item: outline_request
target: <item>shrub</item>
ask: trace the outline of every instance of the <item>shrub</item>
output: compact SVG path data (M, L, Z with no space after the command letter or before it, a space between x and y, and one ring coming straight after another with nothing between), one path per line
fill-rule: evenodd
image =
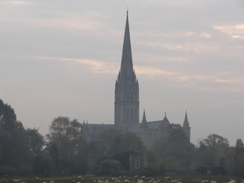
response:
M158 176L160 171L158 167L153 165L148 165L147 167L143 168L136 169L134 172L134 174L141 176L151 177Z
M33 160L33 168L34 174L38 175L39 176L51 176L54 172L54 163L52 159L48 156L43 154L38 154L40 155L35 156Z

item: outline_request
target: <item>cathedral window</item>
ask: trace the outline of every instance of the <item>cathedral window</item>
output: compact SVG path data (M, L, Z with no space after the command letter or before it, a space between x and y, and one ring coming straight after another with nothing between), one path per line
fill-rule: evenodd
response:
M135 163L135 168L140 168L140 160L136 160Z

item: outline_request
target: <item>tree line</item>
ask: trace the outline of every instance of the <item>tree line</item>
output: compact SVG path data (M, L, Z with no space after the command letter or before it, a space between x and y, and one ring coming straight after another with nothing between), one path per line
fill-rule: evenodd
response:
M190 143L180 125L174 124L171 125L171 131L169 136L156 140L151 148L146 148L140 138L136 135L132 133L122 133L115 129L108 129L101 133L99 137L88 142L85 137L82 124L78 120L60 116L54 119L51 123L49 133L45 136L41 135L37 129L25 129L22 123L16 119L16 115L13 108L9 105L0 100L0 176L65 176L91 174L96 175L142 175L151 176L164 175L170 172L176 172L180 173L193 172L200 174L206 174L206 170L212 169L212 171L224 168L225 174L243 176L244 174L244 146L241 139L237 139L235 147L231 147L227 139L217 134L211 134L207 137L199 142L197 146ZM130 155L146 157L148 164L144 167L130 171ZM215 171L217 174L221 172Z

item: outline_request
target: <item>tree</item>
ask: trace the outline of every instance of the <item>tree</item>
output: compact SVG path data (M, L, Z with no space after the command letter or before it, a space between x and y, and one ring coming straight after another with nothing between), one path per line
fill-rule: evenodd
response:
M101 133L98 140L89 142L89 159L91 167L95 165L94 161L98 162L96 163L100 163L103 161L107 159L111 159L119 161L124 169L128 170L130 169L129 158L131 154L138 155L144 155L145 151L145 148L143 143L139 137L133 133L128 133L122 134L116 129L109 128L102 133Z
M214 155L213 151L209 150L209 149L202 141L200 142L199 143L199 148L197 148L195 153L194 156L194 166L199 167L208 167L210 168L215 165L215 153Z
M105 147L105 153L108 154L112 155L114 153L113 151L113 147L116 142L116 141L121 135L120 131L116 129L110 128L104 131L104 132L100 134L99 139L101 140L99 140L101 144Z
M244 154L244 145L241 139L237 139L235 149L235 153L237 156L242 155Z
M181 125L177 124L171 124L171 130L169 135L168 140L172 142L176 142L181 141L183 143L188 143L188 138L183 129Z
M10 166L19 167L25 163L28 162L28 155L27 136L25 130L21 122L17 121L16 116L16 115L13 108L9 105L8 104L4 104L2 100L0 98L0 157L1 165L6 165Z
M101 133L98 139L89 143L89 163L91 167L94 167L96 161L98 164L107 159L111 159L119 161L124 169L129 170L130 167L129 162L129 158L131 154L138 155L144 155L145 151L145 148L143 143L139 137L133 133L128 133L122 134L116 129L110 128Z
M197 166L205 166L210 168L214 166L227 166L227 162L229 158L229 144L228 139L216 134L210 134L208 137L199 142L200 146L197 150L195 156L196 167Z
M14 126L14 125L16 121L16 116L13 109L8 105L3 103L3 102L0 98L0 161L2 158L2 161L6 161L5 154L4 156L4 151L6 151L6 141L9 141L10 137L11 139L10 128L11 130L10 126Z
M9 166L19 167L24 165L28 162L29 162L28 143L27 134L26 136L25 130L21 122L15 122L15 126L9 131L10 137L9 139L8 137L4 143L3 154L4 159L3 160L3 161L5 165L11 165Z
M228 139L225 138L219 135L215 134L213 134L209 135L206 139L205 138L202 142L204 145L211 149L215 150L221 148L228 148L229 146L229 144Z
M58 168L60 164L59 161L60 163L59 157L57 144L55 143L49 143L47 149L49 153L49 154L52 159L54 163L54 168L56 169Z
M98 175L112 175L113 173L113 172L121 170L121 163L119 161L111 159L106 159L105 161L104 159L96 169L96 172L94 172Z
M55 144L57 147L57 152L59 163L59 168L61 168L63 172L66 172L67 174L72 173L77 173L77 171L83 171L87 168L86 159L87 154L86 149L86 142L85 137L82 130L82 124L80 123L75 119L71 121L68 117L58 117L53 120L51 125L50 126L50 132L47 136L49 142L49 146L51 146Z
M187 137L181 126L182 125L175 124L171 124L171 129L170 133L168 137L163 137L156 140L154 144L153 149L155 151L157 158L161 160L161 162L157 162L163 164L158 166L162 166L166 169L170 169L174 168L181 169L186 169L190 168L191 164L192 157L194 150L194 145L193 145L189 142Z
M2 100L0 98L0 123L1 129L6 130L4 131L9 131L15 127L17 119L16 121L16 115L13 108L9 105L8 104L4 104Z
M237 139L235 148L234 163L233 162L234 166L233 168L234 172L233 173L238 176L243 176L244 174L244 147L243 143L241 139Z
M129 152L138 155L143 155L145 151L145 147L141 139L136 134L129 132L128 132L124 134L119 136L119 137L115 143L114 147L114 151L118 153L122 153Z
M98 163L106 159L110 159L113 158L115 151L114 153L114 148L113 148L116 141L119 137L121 134L119 130L111 128L110 128L108 129L107 129L99 135L99 138L95 140L90 141L88 145L89 153L88 151L89 157L89 166L92 168Z
M130 165L129 158L131 154L138 155L145 155L145 147L142 141L136 134L128 132L122 135L121 135L117 138L113 148L114 150L114 159L115 159L121 162L122 167L126 169L128 172L130 169Z
M33 159L32 164L34 172L34 174L38 175L39 176L49 176L53 175L54 171L54 163L52 159L48 156L44 154L40 154L36 155Z
M28 144L30 157L33 157L38 154L41 153L43 147L45 143L44 138L38 131L37 129L27 129L26 132L28 140Z

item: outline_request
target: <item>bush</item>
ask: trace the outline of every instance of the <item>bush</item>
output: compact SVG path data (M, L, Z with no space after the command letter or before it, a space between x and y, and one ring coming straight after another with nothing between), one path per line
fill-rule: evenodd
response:
M147 167L143 168L136 169L134 172L134 174L141 176L151 177L158 176L160 171L158 167L153 165L148 165Z
M123 169L119 169L114 171L111 173L111 176L129 176L130 174L131 173Z
M25 176L32 176L33 174L33 170L32 166L23 166L21 167L20 168L18 174L18 175Z
M8 166L0 166L0 176L7 176L5 175L11 176L14 172L14 167Z
M95 175L101 175L99 176L104 175L114 176L121 175L128 175L129 173L125 170L121 168L121 163L119 161L111 159L107 159L103 161L99 164L99 165L95 167L94 171Z
M33 160L33 168L34 174L38 175L39 176L51 176L54 172L54 163L52 159L48 156L43 154L38 154L40 155L35 156Z

